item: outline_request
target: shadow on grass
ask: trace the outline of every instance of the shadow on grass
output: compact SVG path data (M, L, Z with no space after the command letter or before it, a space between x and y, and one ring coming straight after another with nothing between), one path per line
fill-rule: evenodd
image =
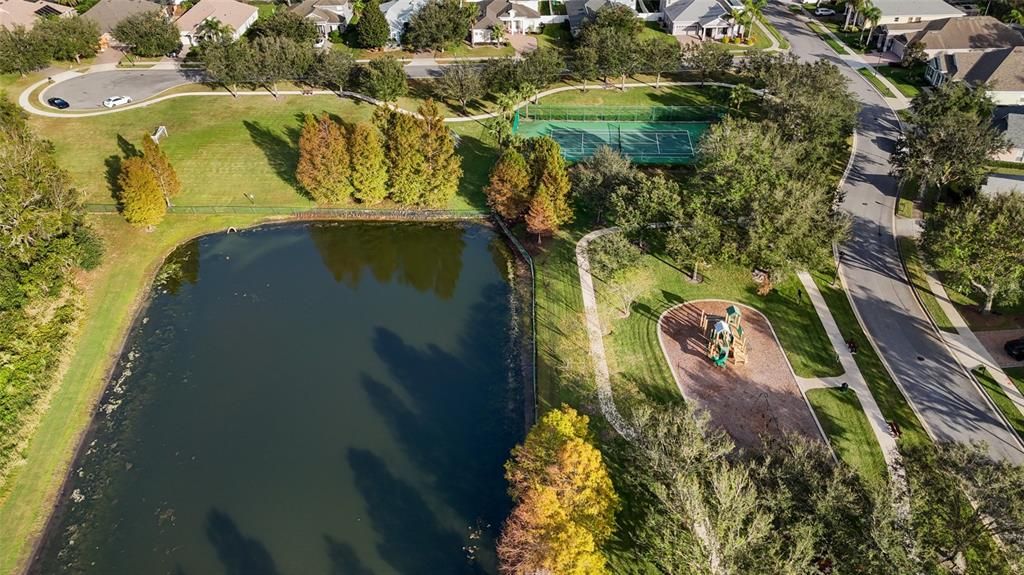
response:
M293 188L301 190L295 177L295 172L298 161L298 142L301 131L300 127L286 127L281 132L257 122L246 120L242 122L254 143L258 146L264 154L269 164L279 178ZM308 197L304 192L304 196Z

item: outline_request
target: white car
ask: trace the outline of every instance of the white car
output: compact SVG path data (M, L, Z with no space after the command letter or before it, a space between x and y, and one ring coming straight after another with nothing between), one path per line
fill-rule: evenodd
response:
M836 14L835 10L830 8L820 7L815 9L814 14L817 16L832 16Z
M107 108L111 108L123 105L129 104L132 102L132 98L127 96L116 96L105 99L102 103L102 105Z
M314 44L314 48L317 49L323 49L326 45L327 41L327 37L322 36L318 38Z

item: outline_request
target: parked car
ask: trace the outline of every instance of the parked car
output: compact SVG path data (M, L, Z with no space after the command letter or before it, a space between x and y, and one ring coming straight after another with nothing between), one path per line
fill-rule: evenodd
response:
M103 106L107 108L111 108L131 103L132 101L131 97L125 96L115 96L106 99L102 103Z
M322 36L320 36L316 41L314 44L314 48L319 49L323 49L327 44L327 38Z
M1020 338L1008 341L1004 344L1004 349L1009 356L1018 361L1024 361L1024 338Z
M47 99L47 103L51 106L58 109L63 110L69 108L70 104L62 98L55 97Z
M814 10L814 14L817 16L832 16L836 14L835 10L830 8L823 7L819 7Z

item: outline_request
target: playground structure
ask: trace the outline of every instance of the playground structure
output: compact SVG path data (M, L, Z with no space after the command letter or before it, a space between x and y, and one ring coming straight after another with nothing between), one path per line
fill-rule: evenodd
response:
M707 341L706 352L708 357L716 367L725 368L730 357L735 365L745 364L747 360L747 344L742 325L742 318L740 309L731 304L726 310L726 316L724 317L710 315L702 309L700 320L700 331Z

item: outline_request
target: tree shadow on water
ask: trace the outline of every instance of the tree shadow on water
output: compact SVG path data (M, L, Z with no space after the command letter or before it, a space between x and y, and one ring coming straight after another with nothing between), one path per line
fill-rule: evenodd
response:
M248 132L254 144L259 147L266 157L269 164L279 178L294 188L298 189L295 173L299 154L297 145L300 132L299 128L286 128L281 131L275 130L259 123L246 120L243 124Z
M207 537L216 550L218 558L222 562L226 575L279 575L277 568L265 545L257 540L241 533L236 524L226 513L213 507L207 515L206 528Z
M350 448L347 457L355 479L355 484L365 502L374 528L380 537L377 549L382 558L403 575L431 575L439 573L464 574L483 573L478 567L467 562L463 554L463 539L459 534L440 525L434 513L413 486L395 476L380 457L367 450Z
M346 543L339 541L328 535L324 535L324 539L330 563L330 568L329 575L374 575L374 572L363 564L352 547Z

